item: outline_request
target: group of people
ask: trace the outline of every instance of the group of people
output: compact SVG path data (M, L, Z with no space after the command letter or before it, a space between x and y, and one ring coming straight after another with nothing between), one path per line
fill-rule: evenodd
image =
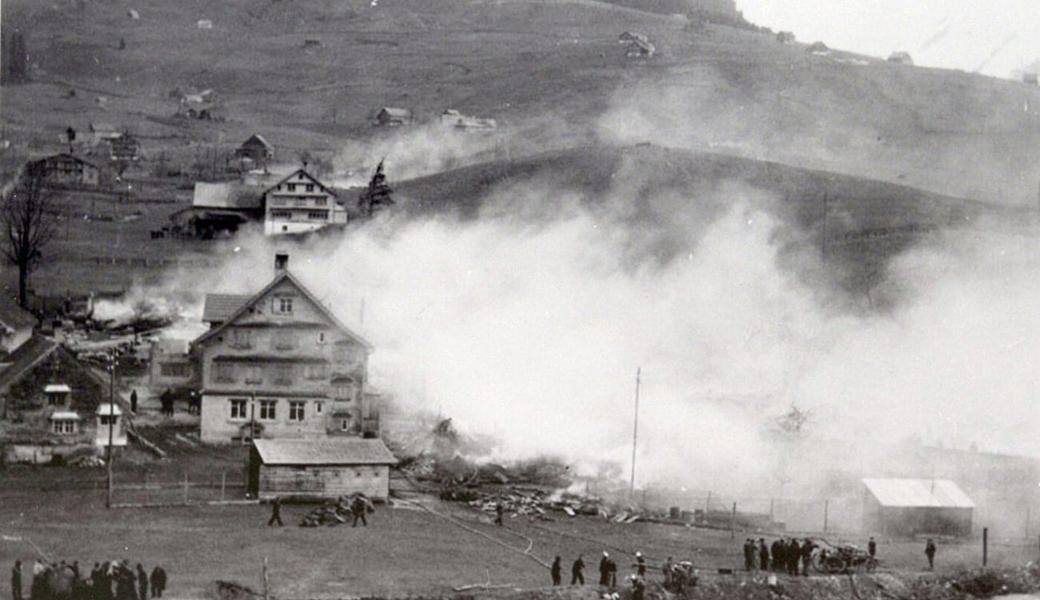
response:
M795 538L785 538L781 537L768 546L762 537L757 542L751 538L746 539L743 546L745 571L759 570L807 576L812 562L812 554L816 546L811 539L805 538L801 543Z
M673 591L683 591L697 582L691 561L673 562L671 556L661 565L665 587ZM645 589L648 566L646 559L638 550L635 554L635 562L631 565L636 571L626 579L632 588L632 600L642 600ZM618 567L616 562L607 551L603 551L599 564L599 586L612 590L616 588ZM582 554L571 565L571 585L584 585L585 581L584 575L585 563ZM562 584L562 559L557 555L549 569L554 587Z
M29 597L33 600L48 600L55 597L69 597L75 600L145 600L162 597L167 585L167 572L157 564L149 574L139 562L133 569L128 560L95 563L89 574L83 573L77 560L70 564L65 562L47 564L39 561L34 562L31 570L29 584ZM11 572L11 588L13 600L23 600L23 577L21 560L16 560Z

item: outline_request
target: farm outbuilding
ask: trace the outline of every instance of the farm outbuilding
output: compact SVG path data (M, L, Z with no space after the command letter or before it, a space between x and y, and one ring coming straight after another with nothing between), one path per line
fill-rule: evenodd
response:
M315 498L334 498L360 492L374 500L387 500L389 493L389 468L398 461L380 439L346 438L324 439L257 439L252 442L248 467L248 493L259 500L277 497Z
M863 525L865 530L891 536L909 537L921 534L933 534L966 536L971 534L974 503L953 481L942 479L862 479L866 492L863 511Z

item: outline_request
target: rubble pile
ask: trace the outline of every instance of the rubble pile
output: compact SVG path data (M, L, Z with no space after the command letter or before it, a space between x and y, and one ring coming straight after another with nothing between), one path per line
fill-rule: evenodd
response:
M346 523L352 519L352 512L351 507L356 498L362 498L366 505L366 512L370 513L374 511L371 501L363 494L357 493L350 496L341 496L335 501L330 501L312 510L301 519L300 526L305 527L333 526Z
M916 581L912 587L913 597L923 600L940 600L957 599L969 597L982 598L1012 594L1031 594L1040 589L1040 565L1031 562L1022 567L1013 569L974 569L933 577L922 578Z
M448 487L440 493L441 500L465 502L472 507L487 513L495 514L500 504L504 514L516 517L528 517L532 519L553 520L548 515L549 511L562 513L572 517L580 514L585 515L599 516L620 522L629 523L645 518L643 514L631 509L614 510L597 497L569 492L549 492L539 489L510 488L505 491L485 492L472 488Z

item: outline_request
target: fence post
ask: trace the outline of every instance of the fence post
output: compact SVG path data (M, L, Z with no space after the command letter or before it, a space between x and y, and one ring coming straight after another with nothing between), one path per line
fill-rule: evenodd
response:
M222 503L225 501L226 474L226 472L222 472L221 491L221 495L220 499Z
M824 508L823 531L826 534L828 530L829 512L829 499L825 501Z
M263 562L262 576L263 578L263 596L264 600L269 600L270 597L269 592L268 558L265 555Z
M188 487L189 485L188 480L188 476L187 472L184 473L183 494L183 500L184 504L188 504Z
M770 497L770 510L769 508L770 521L771 523L775 522L774 503L774 499Z
M982 564L984 568L987 565L988 555L988 527L983 527L983 553Z
M707 520L710 507L711 495L712 495L711 491L708 491L707 497L705 503L705 519Z
M730 526L731 539L735 539L735 524L737 507L737 503L733 501L732 508Z

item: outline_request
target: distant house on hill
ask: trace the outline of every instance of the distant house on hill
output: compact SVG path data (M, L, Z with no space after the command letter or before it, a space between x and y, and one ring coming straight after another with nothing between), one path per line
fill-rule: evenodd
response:
M830 53L830 50L826 44L821 41L814 42L806 48L806 52L810 54L817 55L826 55Z
M89 126L89 130L93 136L93 140L95 144L103 142L120 137L122 133L116 126L106 123L91 123Z
M324 438L342 436L378 437L378 410L367 390L367 366L371 345L344 325L288 271L288 254L277 254L273 280L252 295L211 294L206 297L203 318L211 328L192 343L192 354L198 362L202 387L201 440L224 443L262 438Z
M653 56L656 51L656 47L648 41L636 40L632 40L626 51L626 57L633 58L648 58Z
M889 536L908 537L925 534L966 536L971 534L974 503L953 481L942 479L862 479L866 492L863 513L863 526L865 531L879 533Z
M125 161L136 161L138 157L139 144L136 138L128 133L124 133L119 136L108 140L108 144L110 149L110 156L112 160Z
M100 179L100 170L96 165L77 156L65 153L61 153L32 161L27 164L27 172L31 175L39 175L46 184L61 185L83 187L98 187Z
M630 31L626 31L620 34L618 39L619 43L627 43L635 41L649 42L649 38L644 34Z
M234 155L237 158L248 158L258 165L265 164L274 158L274 148L261 134L254 134L246 140L235 150Z
M413 122L413 115L411 111L404 108L382 107L376 116L376 121L377 125L390 127L408 125Z
M458 110L448 109L443 112L439 118L439 122L443 125L465 130L486 130L497 128L497 123L494 119L477 117L461 114Z
M264 235L277 235L310 232L332 225L341 225L347 222L347 211L339 202L336 193L303 169L298 169L291 174L266 190L263 195L263 204L265 208L264 223Z
M913 66L914 63L909 53L902 51L898 51L892 53L887 60L888 62L910 66Z

